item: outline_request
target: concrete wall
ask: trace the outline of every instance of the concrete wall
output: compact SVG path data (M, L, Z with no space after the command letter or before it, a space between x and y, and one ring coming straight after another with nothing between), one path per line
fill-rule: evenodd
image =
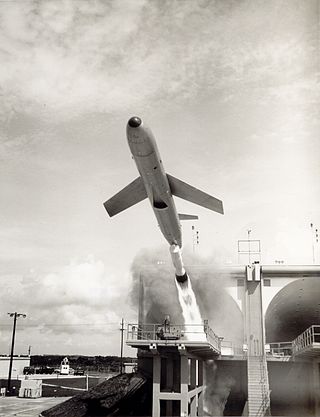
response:
M275 416L315 416L315 406L313 396L313 369L311 363L287 362L268 362L269 377L269 381L271 393L271 414Z
M30 357L26 356L14 356L12 370L12 378L16 378L19 375L23 374L23 370L25 366L30 366ZM9 369L10 357L8 356L0 356L0 378L6 378L8 377Z

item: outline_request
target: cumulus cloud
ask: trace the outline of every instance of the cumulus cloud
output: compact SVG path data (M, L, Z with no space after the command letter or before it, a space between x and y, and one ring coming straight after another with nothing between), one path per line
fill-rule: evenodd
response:
M0 66L0 135L3 179L10 178L2 184L4 198L2 235L8 246L1 251L13 274L2 277L2 291L8 295L3 305L3 311L22 308L39 325L45 322L80 325L85 318L94 324L103 316L107 320L118 322L123 304L121 294L125 292L123 281L108 272L107 263L90 259L54 269L65 249L67 259L79 252L77 244L83 240L83 224L90 221L91 241L95 240L105 224L97 222L93 233L91 219L99 219L99 212L91 209L87 201L102 201L102 193L92 193L100 169L105 172L102 183L118 177L119 169L112 171L119 161L110 150L117 147L114 137L120 134L109 126L119 113L147 112L150 107L156 115L158 107L170 111L189 103L197 103L192 107L203 113L203 129L195 139L182 138L178 146L194 143L189 164L197 169L199 177L203 165L218 170L215 182L220 183L226 194L226 206L238 212L233 224L238 228L245 218L244 210L239 214L239 204L243 204L245 211L257 201L257 191L263 183L265 198L274 206L276 187L281 185L280 196L288 186L280 181L288 175L295 184L295 195L299 195L296 178L304 166L297 157L283 174L284 159L296 150L298 156L304 155L293 146L279 150L279 143L287 143L317 137L319 92L318 73L318 18L315 2L285 1L185 1L64 1L0 2L0 59L5 65ZM175 289L165 281L164 286L150 286L151 295L159 295L159 316L169 311L180 314L165 296ZM31 263L44 265L53 272L27 276L13 275ZM85 115L100 113L106 122L95 130L98 118L92 118L83 133ZM259 181L250 181L252 193L243 189L248 186L248 166L253 167ZM215 110L209 106L214 101L220 103L226 116L212 115ZM203 303L209 305L211 300L203 287ZM187 107L183 107L181 121L190 116ZM274 157L282 174L275 178ZM253 214L259 213L266 225L266 212L259 209ZM83 253L95 252L94 245L87 245ZM39 227L40 222L45 219L49 227ZM158 276L154 275L150 282L157 285ZM220 131L212 127L219 126L220 119L224 120ZM175 164L179 165L176 153L172 152ZM106 241L114 246L113 235ZM308 153L318 155L314 146ZM220 140L211 140L212 131ZM204 282L212 282L209 272ZM60 334L65 328L50 330ZM105 160L97 158L107 151ZM41 326L41 332L48 332L48 328ZM139 235L135 247L142 243ZM273 194L266 192L266 183ZM215 289L219 295L218 280ZM119 255L118 249L110 252Z
M103 262L90 257L81 261L74 261L57 271L42 276L33 271L24 276L10 276L2 277L1 283L3 300L2 305L2 311L20 311L27 314L27 319L19 321L19 328L25 331L22 340L28 339L31 345L37 345L37 351L44 352L44 338L52 342L51 347L53 351L63 352L66 338L70 336L74 343L70 348L72 352L81 351L101 352L101 338L108 337L112 350L118 344L114 342L118 337L118 330L122 316L130 317L132 311L125 303L126 293L123 286L116 277L108 272ZM4 337L9 341L9 335L11 331L11 321L7 323L1 318L1 329ZM91 347L95 344L95 350Z
M287 86L294 82L304 80L315 86L314 74L316 62L315 58L317 31L316 22L312 15L312 4L302 7L300 2L255 2L216 1L212 2L162 2L141 0L137 1L84 2L70 1L7 3L1 4L1 60L7 64L0 69L1 93L3 97L1 111L3 120L8 120L17 112L35 112L45 118L48 111L53 111L58 119L76 117L86 112L112 112L135 107L146 108L150 102L160 103L167 99L178 102L188 101L205 90L215 92L216 96L229 100L243 90L250 95L264 91L264 100L268 97L268 88ZM290 16L279 22L276 16L289 8Z

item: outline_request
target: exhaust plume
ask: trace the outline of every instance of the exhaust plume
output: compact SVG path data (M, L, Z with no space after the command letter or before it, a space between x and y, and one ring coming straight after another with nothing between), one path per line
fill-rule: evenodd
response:
M199 341L206 341L206 336L204 332L203 321L190 280L188 277L185 283L180 283L176 280L176 285L178 293L178 297L181 308L185 326L185 336L188 340Z
M220 270L212 258L203 259L191 253L187 253L188 262L187 267L189 277L183 284L172 278L180 265L171 266L173 262L171 249L169 258L168 251L164 248L159 250L143 250L135 258L132 265L133 286L131 292L131 298L134 305L139 306L139 285L142 281L144 293L144 315L143 322L148 324L157 323L162 323L165 315L170 315L172 324L185 324L201 323L203 318L208 319L209 325L216 334L239 345L243 344L243 325L242 314L237 304L229 294L226 289L235 285L234 280L231 276ZM207 415L223 415L223 410L234 381L233 376L226 378L221 374L216 372L214 361L210 361L206 366L206 372L204 401ZM198 310L187 308L191 305L197 305L196 299L198 303Z

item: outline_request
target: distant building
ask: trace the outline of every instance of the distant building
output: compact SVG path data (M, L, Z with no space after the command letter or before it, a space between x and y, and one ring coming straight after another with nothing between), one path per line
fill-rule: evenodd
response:
M125 362L124 365L124 372L127 373L133 373L137 371L137 362Z
M67 357L65 357L62 361L60 367L60 374L63 375L69 375L70 371L69 361Z
M13 379L18 377L18 376L23 374L23 371L24 367L30 366L30 356L26 355L23 355L19 356L14 356L13 358L12 373L12 377ZM10 356L0 356L0 378L8 378L10 360Z

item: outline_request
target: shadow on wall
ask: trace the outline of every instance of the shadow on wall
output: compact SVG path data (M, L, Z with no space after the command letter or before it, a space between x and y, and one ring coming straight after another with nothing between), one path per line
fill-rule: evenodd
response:
M271 393L271 414L275 416L314 416L313 389L314 391L312 375L312 364L308 363L290 362L268 362L269 377L269 381Z
M230 375L226 373L221 373L218 371L217 364L213 361L207 361L205 365L205 383L204 406L205 414L217 416L222 416L224 411L227 400L230 394L232 388L235 382L234 378Z
M238 416L242 415L246 403L247 395L247 376L246 361L220 361L207 361L205 365L205 385L204 406L205 414L209 416L221 416L223 415Z

